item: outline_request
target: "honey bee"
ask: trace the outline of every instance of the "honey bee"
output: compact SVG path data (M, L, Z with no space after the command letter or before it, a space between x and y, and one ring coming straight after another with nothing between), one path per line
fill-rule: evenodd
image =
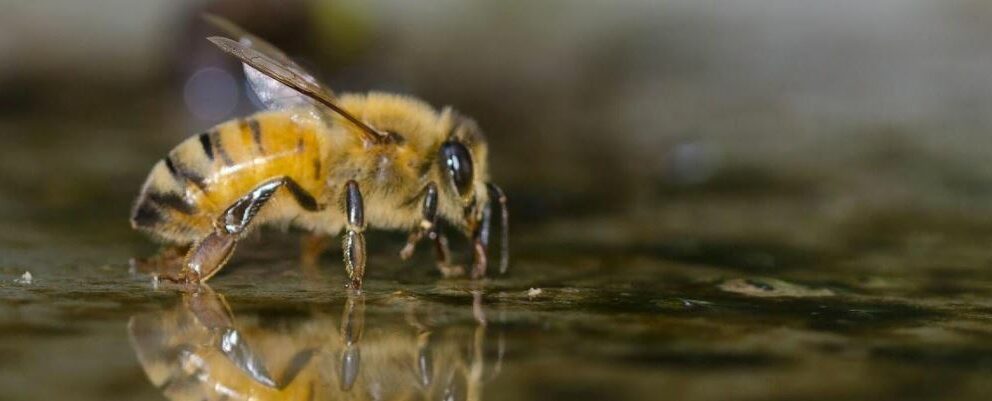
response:
M493 205L499 206L502 225L500 271L505 272L508 264L507 199L502 190L488 179L487 142L476 123L447 106L439 111L414 97L376 92L337 95L288 58L282 51L223 18L207 16L208 20L236 39L209 36L208 41L241 60L248 83L267 109L247 117L225 122L180 143L153 167L132 209L131 225L170 245L153 263L165 279L196 283L206 281L224 266L239 240L261 225L294 226L324 238L341 232L345 265L352 287L360 290L366 264L365 229L370 227L411 232L399 256L409 259L417 243L425 236L435 243L439 269L446 275L460 274L461 268L451 264L446 237L437 229L441 218L464 233L473 243L472 278L485 276ZM321 245L311 247L309 258L323 250Z

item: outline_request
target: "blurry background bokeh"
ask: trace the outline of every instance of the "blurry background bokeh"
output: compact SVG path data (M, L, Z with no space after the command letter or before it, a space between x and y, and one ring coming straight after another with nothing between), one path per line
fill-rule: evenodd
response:
M197 16L206 11L226 16L278 44L339 91L379 90L415 94L436 105L449 104L478 119L491 141L495 177L514 195L517 222L540 222L554 215L591 215L614 212L675 230L687 224L707 225L717 236L724 225L746 225L759 235L829 235L821 230L794 230L796 224L836 227L877 211L925 215L933 210L982 211L992 206L992 55L987 38L992 34L992 6L983 0L802 2L771 0L705 2L676 0L497 2L322 1L6 1L0 4L0 129L4 142L0 164L0 199L4 220L45 216L23 216L17 206L25 201L56 215L60 207L113 204L95 211L125 229L126 207L153 161L186 136L211 125L255 110L236 63L202 39L215 33ZM758 208L725 221L699 221L685 215L695 209L720 206L721 200ZM792 207L759 207L787 196ZM714 201L700 205L699 195Z

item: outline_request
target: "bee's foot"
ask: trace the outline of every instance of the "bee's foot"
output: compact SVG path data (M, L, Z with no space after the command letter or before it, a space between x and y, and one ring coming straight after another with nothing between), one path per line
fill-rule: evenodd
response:
M486 253L486 246L483 241L477 238L474 242L474 254L473 265L471 275L472 279L480 279L485 277L488 264Z

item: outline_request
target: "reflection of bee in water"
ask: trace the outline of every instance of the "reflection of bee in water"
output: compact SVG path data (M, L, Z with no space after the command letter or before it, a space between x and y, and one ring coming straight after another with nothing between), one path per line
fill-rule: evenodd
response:
M197 282L208 280L226 263L239 239L260 225L295 226L324 237L343 231L344 262L354 287L360 288L365 266L365 242L363 232L367 226L412 231L400 256L409 258L417 242L424 236L434 240L442 273L457 274L461 269L450 265L446 238L437 230L439 217L471 236L474 246L473 278L485 275L492 202L499 202L503 228L500 271L505 271L507 262L506 199L499 187L489 182L486 141L475 123L447 107L439 112L415 98L381 93L335 95L277 49L222 18L207 18L239 40L216 37L208 39L225 51L241 59L251 87L270 110L219 125L181 143L153 167L133 208L131 225L175 246L152 263L166 279ZM322 245L311 247L311 259L321 251Z
M407 316L413 326L392 330L383 327L364 336L364 299L362 295L353 296L347 301L339 327L327 316L315 316L300 324L274 325L255 319L235 320L223 298L204 286L184 295L183 301L175 310L133 317L128 325L131 343L148 378L171 400L362 400L366 399L391 400L441 399L446 400L480 400L484 381L494 378L501 370L501 358L493 365L486 365L483 352L486 326L478 294L475 307L477 324L471 331L466 327L432 327L418 323L411 313Z

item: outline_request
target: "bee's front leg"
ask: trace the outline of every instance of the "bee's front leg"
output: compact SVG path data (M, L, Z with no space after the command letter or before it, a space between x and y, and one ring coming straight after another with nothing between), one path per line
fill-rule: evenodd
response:
M431 182L427 186L424 191L424 198L422 204L422 218L420 224L410 235L404 247L400 253L400 257L404 260L408 259L413 255L416 245L423 237L426 233L433 240L436 236L438 192L435 183Z
M491 223L494 203L499 206L501 229L499 270L501 275L506 272L509 260L508 228L509 218L507 207L507 197L497 185L491 183L487 183L490 201L483 207L477 221L471 219L469 224L473 246L474 259L472 277L477 279L485 276L488 265L487 252L490 240Z
M347 221L346 232L343 238L344 263L353 288L357 290L361 290L362 280L364 275L366 262L366 247L364 235L365 224L363 199L357 184L354 180L349 180L345 187L345 202Z
M437 259L436 264L438 269L444 277L457 277L463 275L465 272L463 267L459 265L453 265L451 262L450 249L447 237L442 233L435 231L431 237L434 241L436 257Z
M485 276L488 264L487 253L491 223L491 208L488 203L483 207L480 219L472 231L473 255L473 260L472 279L478 279Z
M413 254L417 243L426 236L434 242L438 268L444 277L451 277L463 274L463 269L459 266L451 266L447 238L438 230L437 217L438 191L435 183L430 182L424 190L424 196L422 204L422 218L419 226L410 234L404 247L400 253L400 257L405 260L410 258Z

